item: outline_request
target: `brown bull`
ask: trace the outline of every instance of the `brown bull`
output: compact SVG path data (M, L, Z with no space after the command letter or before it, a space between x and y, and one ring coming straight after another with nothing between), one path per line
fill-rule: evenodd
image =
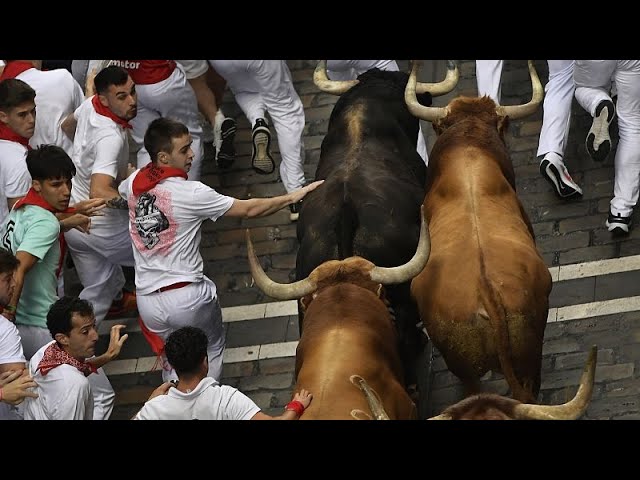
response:
M580 385L573 399L564 404L548 406L525 404L513 399L493 394L480 394L471 396L447 408L438 416L430 418L430 420L560 420L574 420L580 418L585 412L592 395L596 365L597 353L596 345L592 347L580 381Z
M383 285L407 282L423 269L428 260L430 248L428 230L423 216L419 241L415 255L403 266L382 268L361 257L327 261L314 269L307 278L290 284L278 284L269 279L258 262L247 231L248 256L252 274L258 287L270 296L281 300L301 298L305 321L296 353L296 392L303 388L313 393L313 400L301 419L328 419L383 418L382 411L391 419L416 419L415 405L405 390L403 372L398 349L394 320L385 298Z
M441 353L450 371L460 378L470 394L480 392L480 377L490 370L504 373L514 398L523 402L535 402L540 386L542 346L548 311L548 298L552 285L551 276L536 248L532 226L515 192L515 175L504 138L509 118L520 118L534 112L542 99L542 87L531 61L529 67L533 90L531 102L517 106L498 106L489 97L475 98L460 96L443 108L423 107L415 101L416 63L413 68L405 93L407 104L414 115L432 122L438 137L430 155L424 211L428 222L432 241L432 251L427 267L412 281L411 290L430 338Z

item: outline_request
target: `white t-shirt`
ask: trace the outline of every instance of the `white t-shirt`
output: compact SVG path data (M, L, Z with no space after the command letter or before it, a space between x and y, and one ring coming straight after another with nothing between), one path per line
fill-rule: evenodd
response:
M24 420L91 420L93 416L93 409L94 401L90 384L88 378L76 368L68 364L64 364L54 368L44 376L40 372L36 372L39 363L42 359L45 351L56 340L52 340L37 351L30 360L29 365L30 372L38 386L36 390L39 396L38 398L26 398L24 402Z
M210 377L204 377L194 390L188 393L184 393L175 388L170 388L166 395L160 395L146 402L142 409L134 416L133 420L248 420L261 410L251 399L237 389L227 385L221 385Z
M208 70L209 66L207 60L174 60L181 65L185 73L186 78L189 80L197 77L203 74Z
M18 330L14 324L0 314L0 365L16 363L26 364L26 360L24 356L20 336ZM22 418L16 412L15 407L4 402L0 402L0 420L12 420Z
M63 148L68 155L72 156L73 143L60 127L62 121L79 107L84 100L84 93L69 71L65 69L57 69L49 71L42 71L35 68L31 68L23 72L16 77L30 85L36 92L35 102L37 115L34 135L29 139L29 144L34 148L41 144L53 144Z
M119 191L123 198L127 199L129 206L129 231L132 239L135 264L135 275L137 294L142 295L151 293L161 287L180 282L194 282L201 281L203 277L203 260L200 253L201 225L208 218L215 221L230 209L235 199L221 194L198 181L189 181L179 177L171 177L162 181L152 189L139 196L132 195L132 183L141 170L138 170L120 184Z
M112 119L97 113L92 104L92 96L83 102L74 113L77 123L72 156L77 172L72 181L71 205L90 198L90 183L92 174L104 174L109 175L115 179L117 185L126 177L129 157L129 146L126 129L116 123ZM127 211L122 209L104 208L104 216L96 216L91 219L91 235L112 236L127 226Z
M31 187L32 180L27 168L26 163L27 148L17 142L6 140L0 140L0 226L3 226L7 218L9 211L7 204L7 198L17 198L25 196Z

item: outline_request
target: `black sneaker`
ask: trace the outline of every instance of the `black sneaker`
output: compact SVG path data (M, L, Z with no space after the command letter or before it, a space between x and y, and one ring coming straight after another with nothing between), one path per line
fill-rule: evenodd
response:
M631 215L628 216L614 215L610 210L608 218L605 224L610 232L617 233L628 233L631 222Z
M582 196L582 189L577 185L568 172L568 171L562 160L558 160L550 157L544 157L540 164L540 172L545 179L553 186L556 193L560 198L567 198L575 195Z
M289 205L289 207L291 212L290 215L290 221L297 221L299 217L300 210L302 205L302 200L301 200L296 203L292 204Z
M221 125L221 145L216 158L218 167L221 169L226 169L230 167L235 160L236 153L235 150L234 141L237 128L235 119L230 118L225 118Z
M585 145L588 153L594 161L600 162L605 160L611 151L611 139L609 131L609 127L613 120L615 113L615 108L613 103L609 100L603 100L597 106L591 127L586 138Z
M257 173L267 175L273 173L275 169L275 163L270 152L271 136L270 131L264 119L258 117L252 132L252 167Z

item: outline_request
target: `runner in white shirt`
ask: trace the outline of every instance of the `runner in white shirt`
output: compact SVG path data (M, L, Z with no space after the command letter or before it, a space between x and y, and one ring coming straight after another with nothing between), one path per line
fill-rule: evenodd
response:
M68 155L72 154L73 143L60 127L61 123L68 115L76 110L84 100L84 93L69 71L65 69L58 69L47 71L41 71L42 60L10 60L8 64L0 78L17 78L29 84L36 92L36 103L37 113L35 131L29 142L30 146L34 148L42 144L53 144L63 148Z
M63 297L53 304L47 318L47 325L54 340L40 348L29 361L30 373L38 384L38 398L27 398L24 403L24 419L29 420L93 420L94 399L89 375L105 375L96 372L97 368L107 363L117 357L129 334L119 335L125 325L114 325L111 330L110 344L106 353L98 357L94 357L98 336L92 306L87 301L72 297Z
M127 204L118 194L117 186L128 174L129 147L126 129L132 128L128 121L135 117L137 111L135 85L125 70L111 65L95 76L96 94L88 99L71 115L63 123L63 128L70 136L74 136L74 146L72 158L78 171L73 179L71 198L72 204L92 198L103 198L108 200L104 215L92 219L90 236L76 230L66 232L65 237L83 289L79 297L90 301L94 306L97 324L104 319L113 301L120 298L125 281L121 266L134 266L133 254L128 229Z
M13 372L17 373L12 385L4 385L4 381L0 380L0 420L13 419L20 419L21 417L13 406L21 403L25 396L37 396L27 389L36 385L29 376L21 377L27 364L24 356L19 333L15 325L0 313L0 379L3 379L5 375L9 376ZM15 285L14 274L19 262L14 255L7 251L0 249L0 304L5 305L9 304ZM15 392L11 392L12 388L21 387ZM15 393L19 394L20 398L13 399Z
M186 326L175 331L168 337L166 345L166 354L170 363L175 366L179 379L174 388L172 382L167 382L156 389L140 411L132 419L137 420L297 420L312 401L312 395L304 389L294 395L294 399L286 406L283 414L277 417L273 417L264 413L251 399L235 388L225 385L220 385L215 379L208 377L207 345L208 341L206 334L199 328Z
M27 154L29 138L34 134L36 118L35 91L26 83L21 80L11 78L0 81L0 159L3 159L0 163L0 226L4 224L10 210L17 201L26 194L31 186L31 178L27 169L25 159Z
M221 194L198 181L186 181L194 156L191 137L185 125L167 118L158 118L151 123L145 135L145 145L153 162L135 172L120 185L119 191L129 204L130 234L134 245L135 271L138 310L142 321L143 332L147 329L147 339L160 337L159 344L150 343L158 355L162 352L161 342L173 331L187 325L200 327L208 336L209 376L220 380L223 352L225 341L220 308L215 285L203 272L203 260L200 253L201 225L207 219L216 220L223 215L249 218L269 215L301 199L324 181L318 181L285 195L271 198L256 198L241 200ZM163 380L176 379L175 374L165 360L163 367Z

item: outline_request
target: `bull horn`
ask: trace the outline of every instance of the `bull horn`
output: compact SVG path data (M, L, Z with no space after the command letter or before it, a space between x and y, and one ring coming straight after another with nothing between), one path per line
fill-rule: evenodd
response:
M432 417L431 417L426 420L452 420L452 419L451 415L447 414L439 414L439 415Z
M257 286L267 295L273 298L281 300L287 300L301 298L315 290L316 286L308 277L302 280L289 284L280 284L275 282L268 277L262 268L255 254L254 248L251 239L249 229L246 232L247 249L248 259L252 275Z
M351 383L360 389L363 393L366 399L372 414L376 420L391 420L384 409L382 402L377 392L368 385L364 378L358 375L351 375L350 378ZM352 410L351 414L353 417L354 411L357 412L361 410Z
M314 84L323 92L339 96L346 92L360 81L357 80L339 81L329 80L327 73L327 60L320 60L314 71L313 78Z
M444 95L452 91L458 83L459 77L459 71L455 62L451 60L447 60L447 73L445 78L442 82L436 83L429 83L417 82L416 87L416 94L430 93L434 97Z
M371 269L370 274L371 281L385 285L402 283L411 279L417 275L423 270L429 259L431 246L430 243L430 237L428 227L424 215L423 207L422 205L420 210L421 222L421 227L419 240L415 254L408 262L403 265L394 267L382 267L376 266Z
M405 90L405 102L411 114L423 120L433 122L446 116L448 112L448 107L429 107L421 105L417 100L416 95L417 71L420 61L412 61L411 71L409 77Z
M527 103L522 105L504 106L498 106L496 110L498 115L507 116L514 120L522 118L534 113L543 99L543 88L540 81L532 60L528 60L528 66L532 84L532 99Z
M596 364L597 354L597 348L595 345L591 347L590 353L580 380L580 385L576 394L572 400L564 404L551 406L527 404L520 404L515 406L514 411L515 419L551 420L574 420L582 416L585 412L592 395Z

